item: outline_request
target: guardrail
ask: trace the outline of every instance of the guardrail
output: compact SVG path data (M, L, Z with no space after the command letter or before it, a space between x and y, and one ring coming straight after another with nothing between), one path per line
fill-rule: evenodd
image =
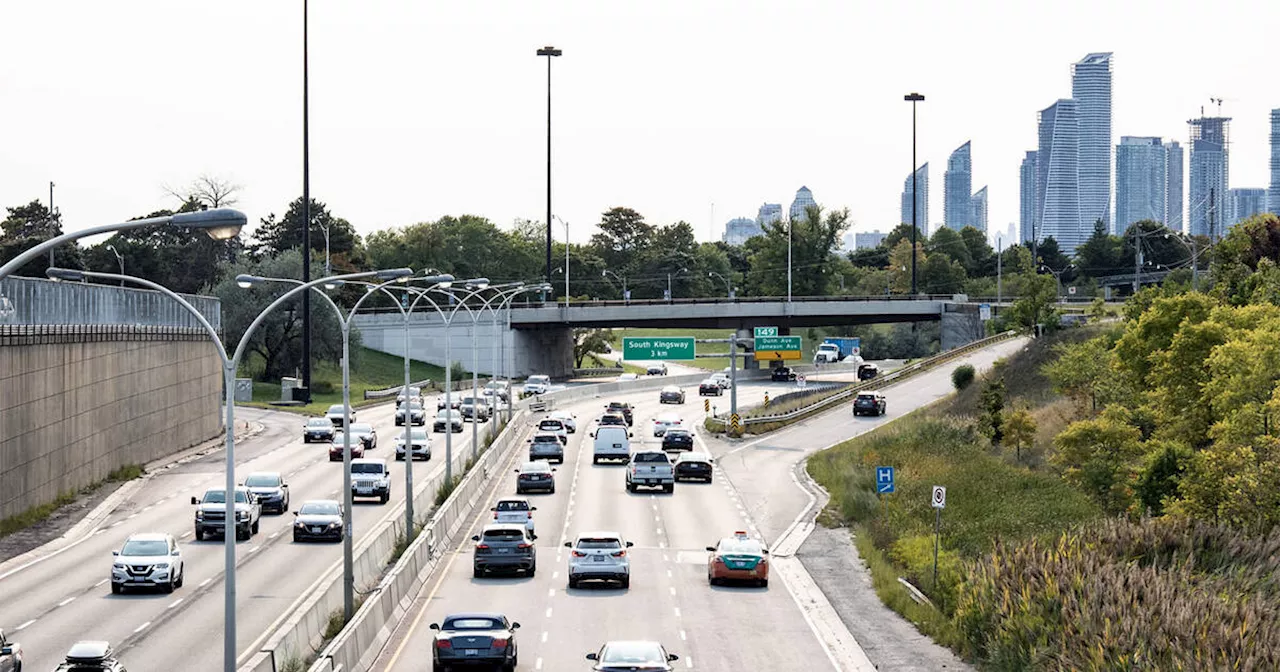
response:
M158 291L90 283L57 282L41 278L15 277L0 278L0 324L90 325L97 324L178 327L201 329L200 323L178 304ZM216 329L221 331L221 303L217 297L182 294Z
M348 624L320 652L310 670L366 670L389 632L382 632L387 624L398 619L412 602L419 588L439 562L447 557L448 543L472 511L492 477L502 472L495 467L523 445L530 426L525 413L519 410L442 505L434 508L436 492L444 480L443 471L415 486L414 501L418 511L435 509L427 525L388 572L386 567L403 535L403 507L394 508L356 545L354 562L356 591L365 598ZM253 652L245 663L237 668L242 672L276 672L294 660L305 660L315 653L333 613L343 607L341 559L325 570L305 599L300 602L258 651ZM454 456L454 473L461 473L472 451L459 449Z
M771 296L751 297L708 297L692 298L615 300L611 299L600 299L570 302L570 307L586 307L704 304L779 303L825 302L920 301L945 301L968 302L966 295L948 294L937 294L901 295L879 294L874 295L824 296L793 296L789 301L786 296L776 297ZM531 308L564 307L563 301L531 301L511 304L514 310Z
M576 378L581 377L606 376L611 375L619 375L625 372L625 369L621 367L596 367L592 368L572 369L572 377Z
M867 389L882 387L887 383L896 383L990 345L1010 339L1016 336L1018 332L1010 330L919 361L885 375L869 380L851 384L845 389L807 406L784 413L775 415L742 417L741 422L744 427L781 422L788 422L818 411ZM722 414L707 419L721 426L720 431L724 431L728 423L728 417Z
M381 398L398 394L403 389L404 385L398 385L378 390L364 390L364 399ZM431 383L431 379L424 379L424 380L410 383L409 387L427 388Z

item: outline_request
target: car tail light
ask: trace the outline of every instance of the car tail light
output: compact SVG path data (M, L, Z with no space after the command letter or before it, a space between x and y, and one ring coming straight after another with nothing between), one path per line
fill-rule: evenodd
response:
M518 544L517 547L519 549L527 549L532 548L532 544L522 542L522 543Z
M617 558L623 557L627 554L625 550L620 550L615 552L611 553L611 556Z
M509 641L505 638L496 638L492 640L492 647L497 648L505 648Z
M452 647L451 642L446 639L438 639L436 642L436 647L439 649L451 649Z
M532 519L532 514L530 510L528 513L527 511L527 519Z
M588 556L586 555L588 554L575 550L573 551L572 552L572 556L575 557L580 558Z
M493 517L496 521L498 519L499 515L497 511L495 511Z
M489 548L488 544L482 543L478 543L475 548L479 550L488 550Z

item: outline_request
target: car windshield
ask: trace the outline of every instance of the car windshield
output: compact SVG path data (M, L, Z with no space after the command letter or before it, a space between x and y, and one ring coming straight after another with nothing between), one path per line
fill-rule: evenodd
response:
M413 429L410 433L410 441L423 441L427 440L427 433L425 429ZM402 436L398 438L402 438Z
M715 379L706 379L700 384L709 386L712 385L716 385L717 383Z
M339 515L339 505L335 502L323 501L325 502L305 502L299 511L301 515Z
M324 418L313 418L308 421L308 427L312 427L327 428L332 426L332 424L328 419Z
M460 417L459 412L454 410L441 410L437 415L437 419L446 419L446 420L451 418Z
M368 424L351 424L351 430L353 434L362 435L372 434L374 428Z
M332 443L337 446L345 446L345 436L344 432L340 431L336 431L333 436Z
M548 430L558 430L563 428L563 424L560 420L552 419L544 420L539 423L539 429Z
M532 376L529 376L525 384L545 384L549 383L549 376L541 375L536 375Z
M762 554L763 548L759 542L752 540L746 540L734 538L724 540L720 543L719 552L729 554L737 554L758 555Z
M423 408L420 402L414 401L410 401L412 402L407 402L410 410L417 411ZM405 408L403 402L401 405L401 409Z
M618 549L622 547L620 540L613 538L580 538L577 543L577 548L584 550Z
M498 502L496 509L501 512L506 511L529 511L529 505L527 501L517 500L503 500Z
M559 443L559 439L553 434L538 434L533 439L534 443Z
M340 404L336 405L332 405L327 412L330 414L342 414L344 411L344 406Z
M510 541L523 540L524 534L521 529L492 529L484 531L483 536L486 540L503 541Z
M453 618L446 620L443 630L493 630L504 629L502 622L496 619L484 617L467 617L463 618Z
M875 401L877 397L873 394L858 394L858 401Z
M704 453L690 452L682 454L678 457L678 461L687 462L706 462L710 456Z
M600 657L602 662L609 664L657 663L667 662L659 645L648 643L618 643L607 646Z
M352 473L373 474L379 474L384 473L385 469L384 465L376 463L353 463L351 466Z
M549 471L549 468L545 462L527 462L522 467L522 472L529 473L540 473Z
M202 499L202 503L226 503L225 490L210 490L205 493ZM247 503L247 499L246 492L238 489L235 494L235 501L239 503Z
M636 453L631 460L636 463L669 463L669 457L664 453L652 452L654 453Z
M164 540L128 540L121 549L121 555L126 556L162 556L168 554L168 543Z
M662 390L663 393L674 393L678 394L681 390L677 387L667 387Z
M668 430L667 435L671 437L689 437L689 431L684 429L678 428L673 428Z
M465 405L473 405L477 403L475 398L471 397L466 397L462 399L461 403Z
M245 485L249 487L278 487L281 480L279 474L253 474L246 478Z

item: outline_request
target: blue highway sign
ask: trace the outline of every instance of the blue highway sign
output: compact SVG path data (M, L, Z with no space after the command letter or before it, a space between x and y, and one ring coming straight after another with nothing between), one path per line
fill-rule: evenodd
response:
M886 494L895 492L895 482L894 467L890 466L880 466L876 468L876 486L878 494Z

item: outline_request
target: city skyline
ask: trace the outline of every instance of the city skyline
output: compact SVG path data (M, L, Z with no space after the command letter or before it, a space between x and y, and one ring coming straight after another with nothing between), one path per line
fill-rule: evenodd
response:
M973 215L972 200L972 151L971 142L967 140L949 155L944 180L944 215L943 226L958 231L971 224Z
M921 233L929 236L929 196L928 169L929 165L926 161L915 171L909 172L904 181L903 191L900 200L900 217L901 223L911 223L914 218ZM914 195L913 184L918 185L919 193ZM912 212L913 204L916 210Z
M971 181L991 185L990 222L1018 220L1018 165L1035 140L1034 111L1062 95L1069 66L1088 53L1112 50L1120 60L1113 79L1113 133L1187 140L1186 124L1212 96L1225 98L1222 114L1233 117L1232 182L1252 187L1269 185L1269 111L1280 106L1280 96L1258 82L1280 8L1232 1L1215 6L1215 16L1237 28L1232 40L1207 55L1170 40L1202 16L1195 7L1134 8L1084 0L1067 11L1035 6L998 6L1002 20L1018 26L1053 23L1055 31L1011 31L1000 44L971 44L962 58L952 58L943 38L978 26L991 3L937 7L922 19L912 7L812 3L798 8L746 0L733 9L656 0L640 8L571 1L538 8L507 2L500 11L465 4L449 7L318 4L311 9L311 194L363 233L466 213L484 215L505 228L518 218L542 220L545 204L546 63L532 52L547 43L565 50L553 67L554 206L576 242L586 242L604 210L631 206L657 225L688 220L702 241L713 237L707 212L750 213L778 184L809 184L825 208L849 208L855 231L897 224L901 178L911 167L911 114L901 95L918 89L918 161L937 165L960 140L970 138L981 150ZM17 66L0 72L0 82L10 99L42 103L10 106L5 123L16 130L0 162L0 206L48 199L48 182L57 182L54 199L70 230L133 217L177 204L164 193L206 173L242 185L239 204L254 225L269 213L279 215L301 192L301 19L299 7L232 0L212 7L136 0L113 5L73 0L13 5L0 29L0 53ZM832 96L839 104L795 111L771 105L729 109L726 102L758 90L766 81ZM922 45L848 85L839 64L869 59L899 45L909 24ZM155 36L181 35L184 48L155 59ZM204 105L190 81L212 82L223 105ZM900 26L848 41L848 26ZM639 47L660 36L669 48L656 56ZM30 26L58 25L55 42ZM764 41L779 45L770 55L748 46ZM942 211L941 193L929 203L935 220ZM621 109L609 102L622 97L641 103ZM789 161L770 160L771 151L785 151ZM1001 95L1016 82L1017 97Z
M1133 223L1144 220L1168 222L1168 171L1167 149L1160 137L1122 136L1120 144L1116 148L1116 229L1123 233Z

